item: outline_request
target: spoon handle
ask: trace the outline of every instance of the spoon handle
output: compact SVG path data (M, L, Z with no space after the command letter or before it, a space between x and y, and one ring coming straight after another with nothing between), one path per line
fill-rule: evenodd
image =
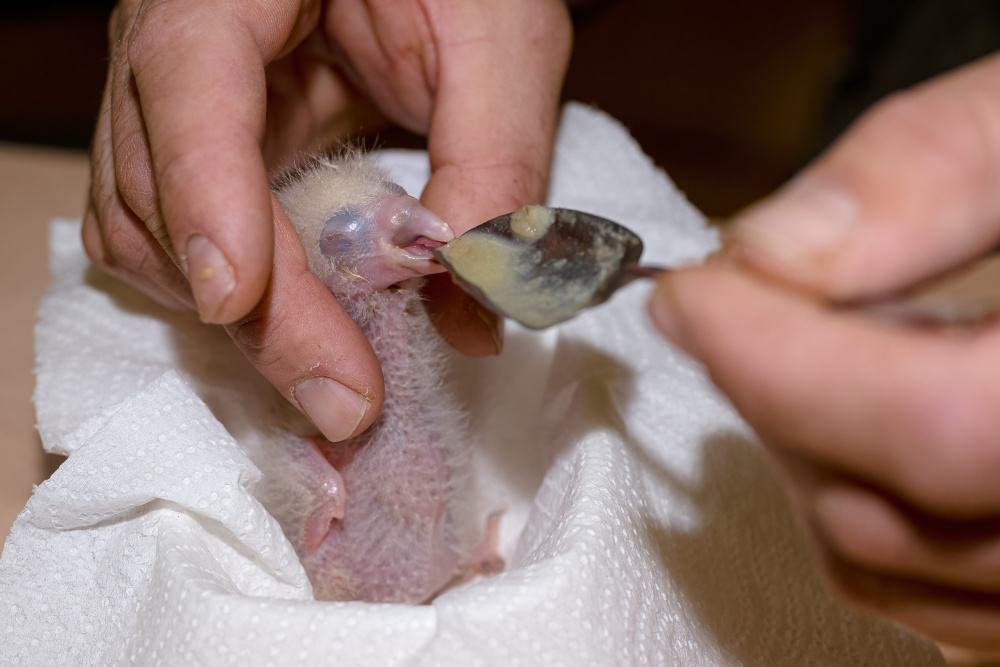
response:
M635 263L622 266L621 271L625 283L630 282L635 279L642 278L654 279L664 272L672 270L666 267L651 265L642 265Z
M1000 313L1000 253L992 253L941 276L933 278L902 293L886 298L842 304L845 308L858 309L880 319L913 324L948 325L966 325L981 322ZM635 264L630 264L621 268L626 283L638 278L654 278L670 268Z

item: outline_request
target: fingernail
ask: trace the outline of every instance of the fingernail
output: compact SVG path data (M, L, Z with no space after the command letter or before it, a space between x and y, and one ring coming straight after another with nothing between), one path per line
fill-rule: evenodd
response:
M857 202L846 190L815 179L799 177L763 203L749 210L734 221L730 234L731 240L735 241L741 251L748 251L795 264L806 263L834 250L847 239L857 224Z
M476 314L486 325L490 333L495 350L495 354L498 355L502 352L503 347L504 325L504 320L496 314L480 305L476 305Z
M305 414L327 439L334 442L345 440L353 434L364 416L368 403L366 398L342 384L326 377L313 377L301 381L294 387L293 396Z
M186 255L182 260L196 301L200 318L206 322L215 322L226 298L235 288L235 270L220 249L207 238L201 235L194 235L188 242Z

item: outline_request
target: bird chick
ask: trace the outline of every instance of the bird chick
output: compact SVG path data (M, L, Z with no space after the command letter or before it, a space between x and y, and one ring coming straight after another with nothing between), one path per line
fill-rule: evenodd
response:
M393 182L364 155L354 150L316 159L279 179L272 187L303 241L311 268L366 334L382 366L385 388L384 408L374 424L359 436L336 444L319 437L287 437L285 442L270 447L258 464L264 475L258 495L294 545L312 583L316 599L417 603L432 597L483 551L474 548L478 532L469 507L468 436L463 414L442 384L443 342L430 324L418 291L421 275L439 271L429 250L455 238L451 228ZM494 570L502 566L491 552L479 569Z

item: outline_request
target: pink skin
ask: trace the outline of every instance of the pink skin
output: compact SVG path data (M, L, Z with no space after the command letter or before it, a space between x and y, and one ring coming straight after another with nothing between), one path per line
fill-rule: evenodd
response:
M415 199L399 193L398 187L387 185L387 193L363 207L340 212L327 221L319 243L323 253L336 259L339 273L327 284L370 339L384 371L386 395L383 411L373 426L357 437L336 444L317 436L298 449L313 497L296 549L313 583L316 599L352 599L387 602L422 602L441 589L459 571L458 541L449 522L448 500L451 489L448 453L441 448L442 429L422 417L427 412L420 400L438 400L415 392L407 381L417 373L427 373L429 360L415 359L410 347L411 308L418 298L411 289L386 290L401 281L442 270L431 257L428 249L455 238L450 228Z
M313 495L309 502L315 508L310 511L302 525L299 541L309 553L319 548L329 532L331 523L335 520L342 519L345 514L345 487L343 477L326 459L321 448L321 443L307 439L294 441L292 445L287 448L287 452L294 462L296 469L303 472L306 478L301 485Z
M334 216L327 222L319 245L324 255L339 258L350 257L344 268L364 278L368 284L368 291L380 291L406 279L440 272L444 270L433 258L429 249L441 246L455 238L454 231L436 215L421 205L417 199L404 193L396 184L387 184L388 194L361 209L349 209Z

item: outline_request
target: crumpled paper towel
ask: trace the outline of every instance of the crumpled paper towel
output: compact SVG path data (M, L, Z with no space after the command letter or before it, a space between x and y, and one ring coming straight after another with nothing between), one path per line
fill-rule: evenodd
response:
M265 436L268 408L277 396L230 346L224 334L189 315L165 312L130 289L89 269L74 223L53 226L52 259L55 280L40 309L36 406L44 447L70 457L34 494L13 528L0 561L0 663L7 665L227 664L242 665L942 665L933 645L833 603L819 584L781 493L749 431L696 364L661 340L646 321L647 284L630 286L609 303L541 335L510 327L505 353L496 360L455 359L456 383L468 402L476 439L477 492L483 508L505 508L502 546L510 568L499 576L452 589L423 606L314 602L306 576L278 527L251 494L259 474L236 443ZM718 243L704 221L615 121L593 109L570 104L562 116L549 203L593 212L624 222L646 239L648 263L674 264L700 258ZM388 151L380 159L404 188L417 193L429 174L425 154Z

